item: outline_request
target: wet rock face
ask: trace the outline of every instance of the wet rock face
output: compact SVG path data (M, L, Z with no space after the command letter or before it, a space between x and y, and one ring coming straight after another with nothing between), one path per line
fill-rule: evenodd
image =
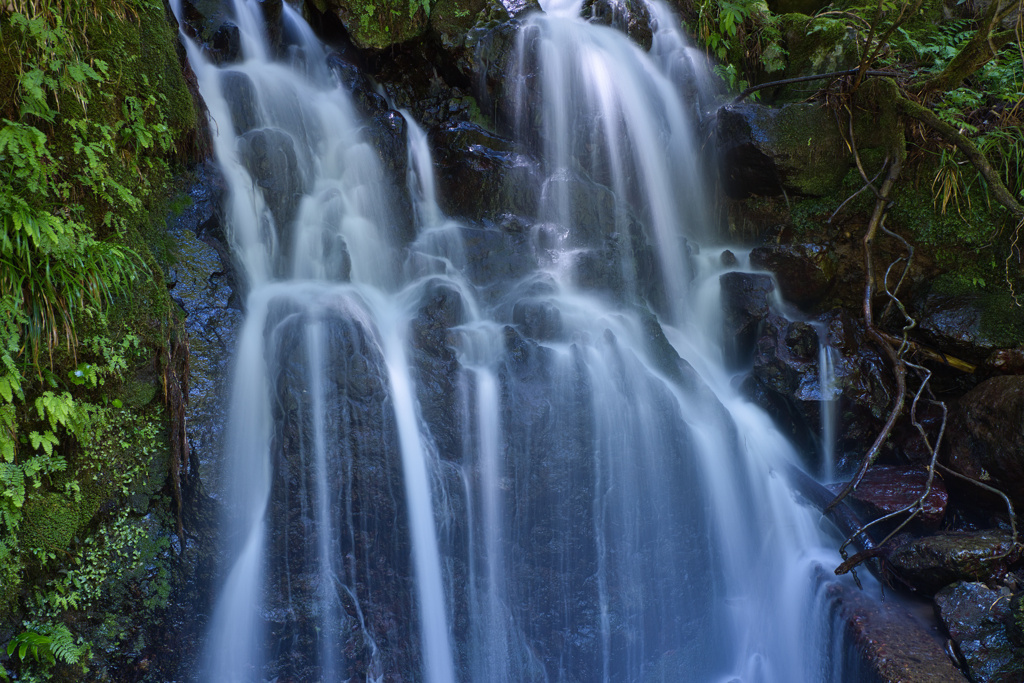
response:
M1016 375L990 378L963 396L952 409L948 433L948 462L953 469L969 477L982 480L1007 494L1017 510L1024 509L1024 376Z
M312 4L321 12L333 14L339 19L355 45L364 49L382 50L392 45L413 39L423 34L428 25L429 5L422 6L418 3L411 3L406 0L382 0L378 2L365 2L361 0L312 0Z
M873 598L868 591L862 591L842 582L832 582L827 589L833 608L845 623L847 633L855 643L861 666L860 675L852 680L886 683L966 683L967 680L950 659L932 632L906 611L897 600L880 601Z
M1024 336L1024 322L1007 294L976 293L952 295L932 289L917 297L912 303L912 312L918 323L918 328L928 342L973 363L983 363L996 352L1020 346ZM999 371L1013 371L1019 361L1015 362L1013 355L1004 353L1002 360L1006 369L996 366Z
M1018 683L1024 680L1024 648L1011 637L1014 627L1013 606L1020 596L1014 596L1007 588L991 589L984 584L963 582L952 585L940 591L935 597L938 613L949 634L954 646L966 665L972 680L978 683Z
M435 154L439 199L446 214L474 220L488 219L493 220L506 213L525 216L536 216L540 189L538 185L536 164L531 159L516 151L510 141L497 136L472 123L466 122L454 122L438 130L432 138Z
M819 302L828 295L835 278L835 265L825 246L806 244L784 244L758 247L752 250L750 256L751 266L772 272L775 276L780 292L786 301L802 308L808 308Z
M820 443L822 412L827 400L836 401L836 413L842 429L834 446L838 468L862 457L865 443L871 443L884 422L894 390L887 364L867 338L861 324L842 312L836 311L823 316L819 323L824 326L824 335L833 351L833 381L831 386L823 386L820 373L819 332L808 323L790 321L773 313L756 325L752 373L742 387L746 395L765 409L809 457L821 452ZM725 318L729 320L730 310L727 304ZM754 325L748 321L747 329Z
M287 230L295 216L302 196L306 190L299 168L294 141L288 133L276 128L259 128L246 133L239 139L239 153L247 170L255 183L262 188L264 199L278 229L278 238L282 244L292 244Z
M231 121L236 133L240 135L248 132L255 128L259 122L257 107L258 106L255 88L249 76L241 72L232 70L226 70L220 73L220 82L223 94L229 105L231 117Z
M269 627L267 651L279 653L275 660L278 669L269 673L284 680L318 680L319 633L326 629L336 633L336 661L368 662L370 642L403 642L404 648L388 648L389 656L402 659L385 664L387 670L416 671L419 659L415 597L411 594L407 518L396 425L390 405L388 372L371 332L342 313L319 319L324 368L313 365L306 335L311 328L310 314L290 304L280 304L270 317L270 337L278 342L272 356L276 369L273 453L274 471L268 519L275 521L268 531L268 587L264 612ZM333 616L314 613L302 607L317 605L321 594L320 543L327 543L334 565L331 570L347 590L336 590L341 603ZM325 472L318 469L315 443L316 425L312 372L319 373L323 388L322 424ZM323 478L330 496L327 520L318 519L317 482Z
M957 581L979 581L1004 572L1017 557L1009 534L997 531L977 532L951 532L932 535L905 543L890 554L888 560L895 575L914 589L925 594L931 594Z
M463 420L464 411L460 394L460 367L455 350L452 328L464 322L465 314L463 301L457 289L446 281L439 280L426 287L417 312L410 329L414 363L417 373L416 389L423 417L429 425L441 457L457 462L462 458L462 437L467 428Z
M724 338L731 367L741 367L749 361L760 333L762 322L767 319L771 311L771 302L774 295L775 285L771 278L765 275L736 272L728 272L720 277L724 318Z

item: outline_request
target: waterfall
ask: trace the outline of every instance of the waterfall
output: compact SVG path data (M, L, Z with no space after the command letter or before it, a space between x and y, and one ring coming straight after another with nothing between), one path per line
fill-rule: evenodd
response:
M189 42L189 55L213 120L214 148L228 186L224 220L245 287L246 320L239 336L225 461L224 578L210 623L200 678L210 682L392 680L501 682L532 681L814 681L827 679L837 646L830 634L817 567L832 561L814 515L797 503L780 474L795 453L765 415L738 395L722 362L717 253L697 127L706 106L707 74L665 7L650 5L655 31L647 53L616 30L583 22L576 6L534 14L522 23L510 103L523 151L539 158L540 209L521 234L450 219L440 209L428 136L404 111L408 164L403 178L388 173L363 121L308 27L286 3L283 16L295 43L277 59L261 30L258 2L236 0L232 10L242 35L243 61L217 67Z

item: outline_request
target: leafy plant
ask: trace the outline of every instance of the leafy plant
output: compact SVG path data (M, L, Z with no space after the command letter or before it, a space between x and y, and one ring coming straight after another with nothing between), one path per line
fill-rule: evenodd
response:
M769 11L763 0L705 0L698 5L695 35L704 46L708 54L722 63L714 70L730 89L742 89L760 73L774 73L784 69L787 52L784 47L778 17Z
M79 664L89 651L89 647L78 643L65 624L44 625L37 630L26 630L11 640L7 647L7 656L16 656L21 662L31 656L37 662L52 665L59 662L69 665Z

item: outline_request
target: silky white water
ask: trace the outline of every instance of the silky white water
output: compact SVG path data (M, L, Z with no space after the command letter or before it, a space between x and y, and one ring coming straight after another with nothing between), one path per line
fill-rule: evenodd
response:
M232 10L243 38L243 61L216 67L191 43L188 51L211 115L215 152L228 186L224 220L245 287L246 321L239 334L225 468L224 577L211 619L199 678L204 681L308 680L539 681L818 681L830 678L834 652L815 567L832 562L814 514L797 504L780 473L794 451L762 412L738 396L722 363L716 251L698 121L705 114L708 76L666 8L651 4L656 31L648 53L614 29L585 23L574 8L554 8L525 20L509 78L523 151L538 158L540 207L525 237L450 219L440 210L428 136L405 111L409 162L403 178L390 178L361 117L325 62L325 52L296 13L284 7L292 43L279 59L265 42L258 3L237 1ZM479 260L510 259L512 244L527 267L483 269Z

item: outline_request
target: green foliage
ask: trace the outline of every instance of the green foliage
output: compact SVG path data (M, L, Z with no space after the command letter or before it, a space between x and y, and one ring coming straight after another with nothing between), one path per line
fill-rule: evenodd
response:
M48 624L42 626L37 630L26 630L11 640L7 647L7 656L16 656L21 662L32 656L36 662L52 665L59 661L68 665L78 665L87 655L89 651L88 646L78 642L65 624Z
M721 62L714 70L730 89L741 90L763 73L769 74L781 71L785 68L787 52L784 48L779 17L769 11L763 0L704 0L697 7L697 17L694 33L709 55Z
M169 592L167 502L160 496L167 470L166 419L158 407L137 402L129 410L127 388L138 368L148 365L168 333L170 303L142 231L155 219L162 221L162 200L172 164L194 141L195 109L177 63L172 30L164 20L164 4L156 0L113 0L104 3L10 0L0 6L0 219L0 598L0 629L18 629L7 665L18 671L18 680L79 680L67 667L87 665L92 655L132 649L118 634L131 632L130 624L155 619ZM104 609L115 609L129 620L108 634ZM104 649L90 651L87 640ZM0 665L0 680L9 677Z

